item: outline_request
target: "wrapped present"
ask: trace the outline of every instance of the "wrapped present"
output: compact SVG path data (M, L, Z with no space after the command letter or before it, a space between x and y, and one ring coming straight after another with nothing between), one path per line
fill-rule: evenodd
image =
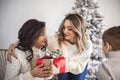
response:
M44 66L49 66L54 65L55 68L59 69L59 72L57 73L61 73L59 74L64 73L65 73L65 69L66 65L65 66L66 62L65 59L62 55L62 51L61 51L57 49L58 50L52 51L47 51L49 50L45 51L44 50L44 55L46 56L43 57L38 59L36 63L36 66L42 64L43 62Z

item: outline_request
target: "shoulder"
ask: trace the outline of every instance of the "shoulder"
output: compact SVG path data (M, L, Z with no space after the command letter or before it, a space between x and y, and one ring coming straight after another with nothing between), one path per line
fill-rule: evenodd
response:
M90 39L87 39L85 44L86 46L85 51L89 52L91 54L93 50L93 45Z
M107 68L107 66L106 62L104 62L100 64L98 68L99 68L100 71L102 68L102 70L106 70Z
M15 48L15 53L18 53L15 55L20 55L25 54L25 52L17 48Z
M111 74L109 69L105 63L101 63L98 68L98 72L96 73L98 78L98 80L111 80L111 75L110 77Z
M109 74L110 74L110 69L109 71L110 67L109 61L104 61L106 62L103 62L99 65L98 70L102 72L103 71Z
M25 59L26 57L26 56L25 52L21 50L16 48L15 51L15 53L19 60Z
M109 59L109 58L105 61L101 63L103 64L101 64L103 68L109 68L107 69L114 70L112 69L116 67L117 68L119 64L116 64L120 62L115 60L117 59L115 58Z

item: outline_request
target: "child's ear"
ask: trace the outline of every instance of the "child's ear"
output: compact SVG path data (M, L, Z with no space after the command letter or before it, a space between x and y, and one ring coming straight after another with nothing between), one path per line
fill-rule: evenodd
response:
M112 47L111 46L107 41L105 45L105 46L108 51L111 51Z

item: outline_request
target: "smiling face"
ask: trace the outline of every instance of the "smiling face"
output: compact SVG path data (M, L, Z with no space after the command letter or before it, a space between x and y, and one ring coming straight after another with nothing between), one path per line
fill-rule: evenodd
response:
M66 14L65 20L64 18L58 30L58 42L60 46L65 41L71 42L69 43L76 45L78 50L80 53L85 49L86 45L85 43L87 39L86 31L86 27L84 21L84 19L78 14L68 14L67 16Z
M70 20L65 20L63 30L64 38L69 41L72 42L73 42L75 37L75 33L71 27L72 27Z
M46 45L47 38L46 33L46 29L44 29L40 36L34 41L34 45L33 46L37 48L40 48Z

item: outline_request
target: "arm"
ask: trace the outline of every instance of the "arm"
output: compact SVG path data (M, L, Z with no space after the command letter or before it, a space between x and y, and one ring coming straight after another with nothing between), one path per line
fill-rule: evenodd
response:
M82 54L77 54L74 58L73 60L73 57L72 57L68 59L66 59L66 71L70 72L74 74L78 74L83 72L86 66L87 65L90 58L90 56L92 52L92 44L90 40L87 41L87 47L88 47L84 52L83 50Z
M56 67L54 62L52 62L53 66L52 69L53 67L53 74L57 74L60 73L60 65L62 67L64 67L65 64L65 72L70 72L74 74L78 74L83 72L85 69L87 65L90 58L90 56L92 52L92 45L91 41L88 41L88 47L84 52L83 50L82 54L75 54L75 55L73 58L71 55L71 58L61 58L63 59L58 58L57 60L58 64L57 64L59 67ZM56 59L51 60L53 61Z

